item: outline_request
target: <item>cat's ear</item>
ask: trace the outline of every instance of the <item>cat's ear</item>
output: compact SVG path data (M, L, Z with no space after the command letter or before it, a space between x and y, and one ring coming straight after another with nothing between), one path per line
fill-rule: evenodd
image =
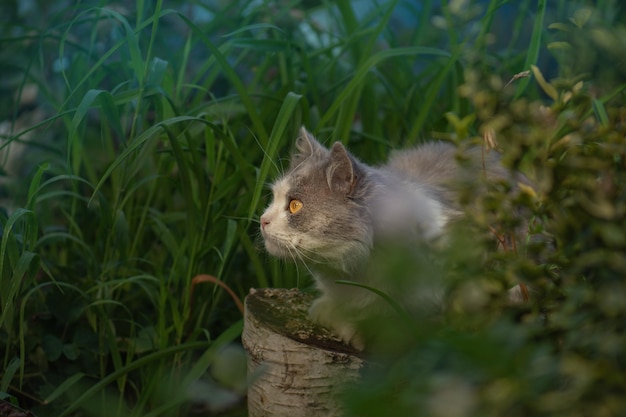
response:
M301 158L306 158L313 155L320 156L326 155L328 151L324 146L320 144L312 134L303 126L302 126L299 132L298 136L296 140L296 147L298 154Z
M341 143L337 142L332 146L330 153L330 161L326 173L328 185L333 192L338 192L347 195L351 194L355 187L357 179L357 175L356 173L357 167L355 162Z

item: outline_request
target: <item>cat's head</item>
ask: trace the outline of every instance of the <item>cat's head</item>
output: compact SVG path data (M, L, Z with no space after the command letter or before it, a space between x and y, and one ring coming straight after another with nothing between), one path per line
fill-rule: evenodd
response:
M369 189L365 167L358 161L338 142L328 149L318 142L306 129L302 128L296 141L296 149L291 158L288 170L272 186L273 200L260 219L262 233L267 251L274 256L302 261L311 267L327 267L348 272L354 265L367 256L372 245L373 235L369 211L363 200Z

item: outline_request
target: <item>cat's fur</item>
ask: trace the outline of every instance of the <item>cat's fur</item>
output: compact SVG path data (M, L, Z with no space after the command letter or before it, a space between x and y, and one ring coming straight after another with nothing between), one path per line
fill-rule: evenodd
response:
M331 329L344 341L360 349L364 348L364 341L358 330L358 322L373 314L379 314L387 305L378 295L366 289L336 283L337 280L350 280L385 291L392 291L388 277L368 273L368 262L374 249L385 242L415 247L434 240L442 235L447 224L461 214L450 183L463 177L482 175L504 177L509 174L499 164L493 152L484 157L478 149L469 152L470 164L457 164L457 150L454 146L439 142L427 143L415 148L394 153L384 166L370 167L351 155L340 142L327 149L302 127L296 141L296 151L292 156L288 171L273 184L273 200L260 219L262 236L268 253L281 258L291 258L304 264L312 272L321 295L310 308L310 318ZM302 201L302 208L293 215L289 209L290 200Z

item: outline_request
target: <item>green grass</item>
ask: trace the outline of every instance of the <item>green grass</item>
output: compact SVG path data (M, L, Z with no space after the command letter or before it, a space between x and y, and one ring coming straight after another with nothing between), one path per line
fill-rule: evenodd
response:
M222 8L187 2L136 2L130 10L105 2L66 2L58 10L36 5L36 11L8 22L0 37L0 70L3 74L0 118L14 127L0 142L0 152L21 141L26 147L8 187L7 209L1 214L0 273L0 394L43 416L173 416L188 415L194 390L201 390L198 401L220 409L227 394L241 401L242 392L215 374L216 362L238 368L243 358L231 359L222 348L238 341L242 316L223 286L192 280L201 273L214 276L243 299L251 287L307 287L310 281L302 268L266 257L259 239L258 218L269 198L268 184L284 167L295 134L303 123L324 142L342 141L367 162L381 162L391 149L436 137L457 142L478 141L486 126L494 127L508 163L538 177L540 196L528 204L535 215L546 219L563 248L551 262L560 275L508 254L494 255L485 279L495 282L536 279L548 295L530 308L528 329L511 322L507 309L479 310L473 319L452 314L449 328L422 328L426 342L399 358L385 375L368 378L347 399L352 415L383 415L397 384L425 395L441 380L469 383L475 409L500 414L556 415L571 410L554 406L557 397L571 405L578 391L585 406L604 396L588 380L577 392L559 389L573 366L596 371L608 363L576 363L586 348L571 341L576 329L572 317L592 327L593 347L606 329L601 318L616 324L624 309L596 312L585 297L595 297L585 284L593 276L623 271L623 237L611 227L623 224L623 126L624 73L615 72L613 84L595 79L599 66L589 66L584 53L610 60L614 46L626 42L601 15L616 6L602 1L590 22L568 21L576 7L526 1L508 22L510 40L504 47L490 47L490 34L503 17L497 14L508 3L499 1L469 2L464 10L456 7L463 2L425 2L407 9L416 25L400 26L392 13L402 2L379 2L362 15L351 1L327 2L284 1L279 7L245 0L224 3ZM461 239L449 254L451 291L486 270L463 252L462 244L482 246ZM592 194L594 169L615 180L614 194ZM542 394L534 375L547 357L562 367L548 370L540 387L552 394L533 406L533 398ZM473 220L480 225L513 221L485 199L485 216ZM38 86L37 116L19 103L27 84ZM555 51L556 62L548 66L546 44L578 46L580 56ZM535 64L546 79L524 78L503 89L498 86ZM397 415L409 415L413 405L428 415L427 402L397 401ZM421 357L433 357L433 363L407 376L401 370ZM555 311L555 325L542 327L537 323L548 308ZM500 351L501 366L489 365L479 353ZM313 13L327 11L329 30L316 22ZM623 410L624 405L608 395L607 411ZM606 48L593 47L592 35L605 34ZM619 394L620 375L606 371ZM603 278L620 290L623 278ZM597 252L599 240L612 249L610 253ZM588 320L576 316L574 306L582 306ZM209 20L196 19L203 11L214 14ZM509 391L497 392L501 379ZM311 25L307 37L299 28ZM529 344L505 345L520 339ZM573 89L582 78L585 88ZM245 413L235 406L232 415Z

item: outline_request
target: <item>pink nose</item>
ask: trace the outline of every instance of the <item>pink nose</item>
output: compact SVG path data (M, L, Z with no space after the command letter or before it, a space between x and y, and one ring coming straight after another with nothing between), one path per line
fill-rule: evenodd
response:
M260 220L261 225L261 229L264 230L267 225L271 223L270 222L268 219L263 216L262 216Z

